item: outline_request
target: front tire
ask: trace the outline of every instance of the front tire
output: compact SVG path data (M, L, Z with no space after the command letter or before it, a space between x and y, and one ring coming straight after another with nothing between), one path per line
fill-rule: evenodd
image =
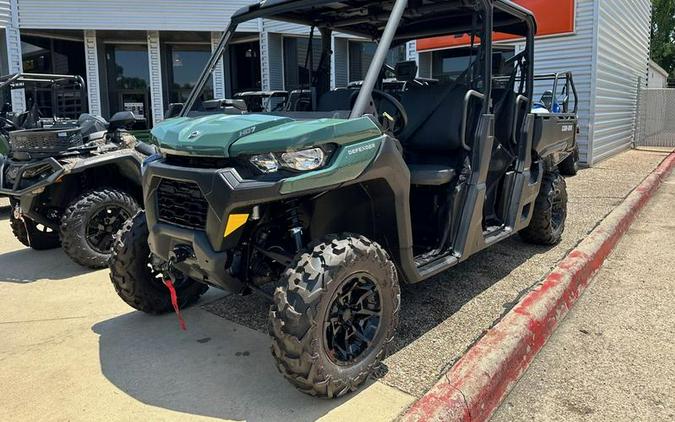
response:
M25 246L29 247L35 250L48 250L58 248L61 244L58 232L41 225L26 217L18 218L13 211L10 217L10 226L13 234L17 240Z
M74 200L64 213L60 229L64 252L75 262L83 266L95 269L106 268L109 259L115 235L122 227L125 221L134 215L140 208L135 199L125 192L115 189L101 189L87 192Z
M530 243L542 245L554 245L560 242L564 231L567 214L567 204L568 198L566 188L566 180L556 171L551 172L546 172L543 177L541 188L536 200L532 218L527 228L523 229L520 233L521 238Z
M119 297L132 307L140 311L150 314L161 314L173 311L170 295L161 278L161 274L153 269L150 263L151 252L147 242L149 233L145 213L140 211L133 218L125 222L124 227L117 234L114 244L109 264L111 281ZM184 308L197 301L200 296L208 290L208 286L190 279L186 278L175 284L179 307Z
M272 338L272 353L277 362L277 367L287 380L300 390L311 395L330 398L339 397L358 388L379 365L387 353L398 323L400 303L400 290L395 267L382 247L362 236L342 235L329 237L311 245L307 251L299 254L285 272L274 295L274 302L270 310L270 334Z

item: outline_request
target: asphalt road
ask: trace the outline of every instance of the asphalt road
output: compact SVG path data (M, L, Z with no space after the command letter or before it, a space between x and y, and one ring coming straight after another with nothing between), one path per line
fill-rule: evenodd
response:
M627 233L595 278L593 283L575 305L493 417L492 422L545 421L675 421L675 317L673 305L675 301L675 176L673 173Z

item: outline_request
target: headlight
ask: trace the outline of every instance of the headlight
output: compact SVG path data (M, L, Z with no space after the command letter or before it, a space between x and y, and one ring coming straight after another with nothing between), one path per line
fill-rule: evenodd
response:
M327 155L322 148L316 147L298 151L294 151L274 154L270 153L262 154L251 157L250 162L260 170L265 173L275 172L281 167L297 171L309 171L317 169L325 165Z
M283 166L292 169L300 171L305 171L314 170L320 167L324 164L325 155L322 149L318 148L313 148L304 150L292 152L281 153L280 160Z
M149 156L144 159L141 165L141 174L144 175L146 169L149 164L155 161L159 160L163 158L162 154L158 153L156 153Z

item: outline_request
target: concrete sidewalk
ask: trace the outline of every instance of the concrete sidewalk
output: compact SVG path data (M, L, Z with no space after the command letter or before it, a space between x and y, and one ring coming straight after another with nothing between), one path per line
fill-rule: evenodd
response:
M576 304L493 417L492 421L656 421L675 420L675 316L672 311L675 295L675 172L662 186L599 272L594 282Z

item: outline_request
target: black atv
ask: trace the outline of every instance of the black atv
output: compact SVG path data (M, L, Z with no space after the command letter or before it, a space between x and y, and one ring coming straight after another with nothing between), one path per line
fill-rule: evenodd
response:
M114 234L122 227L123 223L140 209L141 193L140 182L142 161L155 151L149 146L138 142L127 131L137 120L131 112L116 113L108 123L102 118L84 114L75 122L55 122L48 128L16 130L9 133L9 151L6 159L0 159L0 194L9 196L12 209L10 224L15 237L24 245L37 250L56 248L61 245L68 256L77 263L92 268L102 268L107 265Z
M255 4L236 13L179 117L166 120L152 129L162 154L147 162L143 177L144 211L127 222L116 240L111 261L111 279L121 299L140 311L156 314L192 304L211 286L243 294L258 292L271 298L269 318L272 352L281 373L304 393L333 398L357 389L384 359L395 335L401 302L399 283L418 283L451 268L478 252L517 233L528 242L551 246L562 239L567 213L567 188L557 166L576 145L576 108L539 115L532 112L535 20L531 12L507 0L275 0ZM240 23L261 18L306 24L308 35L301 101L289 100L283 111L247 113L230 100L197 102ZM383 67L390 48L418 38L467 34L472 45L463 61L467 67L461 74L449 74L432 83L419 82L416 62L403 62L394 67L397 84L385 81ZM361 86L331 88L332 30L377 40L377 51ZM493 75L492 33L507 33L525 40L526 48L508 60L506 77ZM312 53L314 32L320 33L322 52Z

